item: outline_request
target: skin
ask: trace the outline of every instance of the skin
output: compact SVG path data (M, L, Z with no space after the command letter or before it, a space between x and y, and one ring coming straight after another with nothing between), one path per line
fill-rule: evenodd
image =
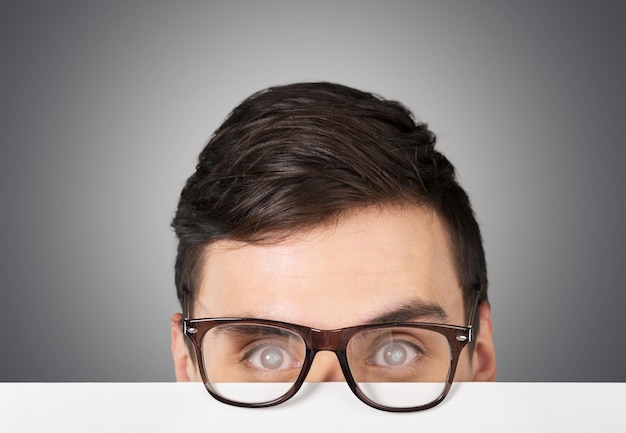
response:
M428 209L411 205L402 207L368 208L355 211L339 219L336 224L322 226L294 235L283 241L268 245L253 245L230 241L219 241L207 247L197 300L194 305L194 317L252 317L294 323L321 329L333 329L357 325L390 318L394 319L403 307L427 304L441 309L443 314L423 314L414 309L412 317L400 319L454 324L466 326L461 289L458 281L447 234L436 213ZM476 339L476 348L470 359L468 347L464 349L458 365L455 381L494 381L496 373L495 353L492 337L492 319L489 305L483 302L479 307L480 331ZM177 381L200 381L200 375L187 350L181 328L181 313L172 316L172 350ZM316 357L306 380L316 382L345 380L336 357L332 352L322 351Z

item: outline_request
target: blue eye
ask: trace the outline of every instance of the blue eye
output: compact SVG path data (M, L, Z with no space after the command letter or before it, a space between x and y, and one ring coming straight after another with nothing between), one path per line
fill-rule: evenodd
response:
M301 367L301 362L287 350L276 344L268 343L259 346L249 351L246 355L245 359L250 366L257 369L267 371L273 371L297 368Z
M376 350L371 357L366 360L366 364L384 367L390 367L392 368L403 367L414 363L421 354L420 350L414 345L405 341L397 340L392 340L383 345Z

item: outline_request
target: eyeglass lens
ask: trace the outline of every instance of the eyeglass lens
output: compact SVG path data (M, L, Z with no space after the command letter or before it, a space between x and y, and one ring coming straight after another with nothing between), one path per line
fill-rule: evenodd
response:
M432 330L408 327L387 327L364 330L353 335L345 350L350 371L359 389L366 398L379 405L397 408L409 408L428 404L437 399L445 388L452 357L450 345L445 336ZM288 393L299 376L305 362L306 344L300 335L287 329L266 325L237 323L220 325L209 330L203 338L201 347L206 377L213 392L228 400L241 403L260 404L271 402Z

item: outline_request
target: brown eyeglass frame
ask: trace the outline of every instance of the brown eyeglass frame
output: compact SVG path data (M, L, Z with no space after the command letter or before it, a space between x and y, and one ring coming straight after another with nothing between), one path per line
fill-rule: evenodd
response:
M462 349L473 340L473 322L482 290L478 290L475 302L471 311L468 326L415 322L397 322L368 324L331 330L321 330L300 325L277 321L252 318L215 318L189 319L186 302L185 307L186 317L183 321L183 331L192 343L202 379L207 390L216 400L234 406L256 408L275 406L288 400L295 395L305 381L315 356L320 351L330 351L336 354L347 384L358 399L376 409L392 412L413 412L431 408L442 402L450 390ZM371 400L362 393L353 377L349 367L346 352L348 341L360 331L394 327L404 327L434 331L442 335L447 339L452 353L447 377L442 391L436 399L429 403L413 407L392 407L381 405ZM242 324L266 325L287 330L299 335L305 343L306 348L304 361L299 375L290 389L280 397L269 402L257 403L244 403L227 399L215 392L207 378L202 353L202 339L209 330L221 324Z

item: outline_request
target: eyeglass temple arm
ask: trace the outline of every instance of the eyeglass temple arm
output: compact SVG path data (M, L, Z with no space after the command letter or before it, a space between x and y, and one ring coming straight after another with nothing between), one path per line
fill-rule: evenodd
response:
M469 323L468 327L473 328L474 319L480 302L481 296L482 298L483 289L482 285L477 285L476 288L476 297L471 312L470 311Z
M183 290L182 298L182 302L183 314L184 315L183 319L190 319L190 309L188 301L188 292L185 287Z

